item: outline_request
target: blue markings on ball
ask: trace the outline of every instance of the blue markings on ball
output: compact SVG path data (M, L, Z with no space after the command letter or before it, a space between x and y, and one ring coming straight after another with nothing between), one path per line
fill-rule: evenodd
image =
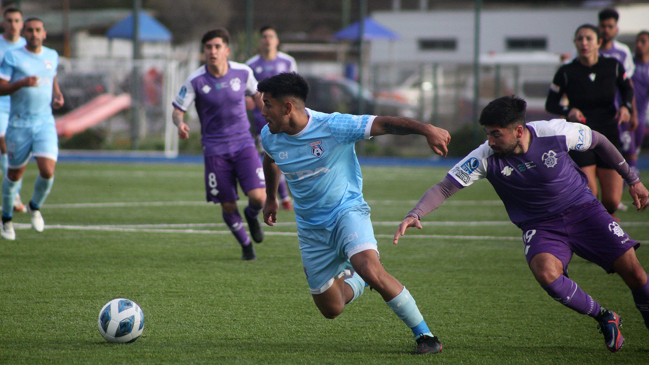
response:
M130 300L126 299L124 300L119 300L118 309L118 313L120 313L125 310L133 307L133 303Z
M127 335L131 333L133 329L133 325L135 320L135 316L133 315L120 321L118 329L116 330L115 337L118 338Z
M144 315L141 309L140 308L139 314L140 312L140 325L138 330L142 330L144 326Z
M105 333L107 330L108 326L111 319L111 315L110 313L111 309L111 305L108 305L101 314L100 318L101 322L101 326Z

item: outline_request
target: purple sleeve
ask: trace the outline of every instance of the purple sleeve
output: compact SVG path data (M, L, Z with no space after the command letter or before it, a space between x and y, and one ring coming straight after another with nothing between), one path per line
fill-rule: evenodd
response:
M592 130L592 142L590 148L594 150L598 156L618 172L629 186L634 184L640 181L640 179L630 168L628 164L614 145L604 136L598 132Z
M424 194L415 206L406 216L413 216L419 219L422 217L435 210L447 199L461 189L457 187L449 177L445 177L441 182L433 186L428 190Z

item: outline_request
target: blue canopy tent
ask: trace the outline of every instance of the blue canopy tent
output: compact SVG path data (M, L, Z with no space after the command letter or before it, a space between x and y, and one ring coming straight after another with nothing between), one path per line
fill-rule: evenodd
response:
M163 25L144 11L139 11L139 40L145 42L170 42L172 38L171 32ZM113 27L109 29L106 35L109 39L118 38L129 39L133 39L134 25L134 16L132 14L117 23Z
M369 41L378 39L389 40L396 40L400 38L400 36L377 22L368 17L364 19L363 41ZM334 34L334 39L341 40L356 41L360 39L360 21L358 21Z
M392 58L394 54L393 47L393 41L400 39L399 35L369 17L364 17L362 27L363 29L361 38L361 21L358 21L341 30L334 34L334 39L348 41L360 41L362 37L363 42L375 40L386 40L390 41L390 53ZM359 84L364 87L368 84L366 78L367 73L363 72L365 65L365 47L361 43L358 68L359 68L358 80ZM394 73L390 70L390 76ZM389 63L394 64L393 60ZM351 75L345 75L349 77Z

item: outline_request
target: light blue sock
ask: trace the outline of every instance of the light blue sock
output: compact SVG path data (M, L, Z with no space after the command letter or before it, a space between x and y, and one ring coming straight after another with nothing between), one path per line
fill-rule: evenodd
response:
M351 286L352 289L354 294L353 297L348 303L350 303L363 294L365 286L365 283L361 277L355 272L354 272L352 276L345 279L344 281Z
M8 179L6 174L3 179L2 186L2 214L4 217L11 218L13 214L14 203L16 195L20 189L22 184L22 179L15 182Z
M425 321L418 308L414 299L410 294L408 290L404 287L401 293L391 300L386 303L394 312L413 332L416 339L424 335L433 336L425 322Z
M5 153L0 155L0 169L2 170L3 176L6 176L7 175L8 165L8 154Z
M39 174L34 184L34 192L31 200L32 208L36 209L40 209L40 208L46 199L50 192L54 181L54 177L48 179L44 179Z

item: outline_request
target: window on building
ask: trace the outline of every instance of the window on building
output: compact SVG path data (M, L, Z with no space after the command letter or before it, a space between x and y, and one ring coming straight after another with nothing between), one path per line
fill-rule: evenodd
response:
M450 38L436 38L434 39L419 39L418 42L419 50L424 51L455 51L457 48L457 40Z
M547 50L547 38L506 38L506 49L509 51L525 51L538 50L543 51Z

